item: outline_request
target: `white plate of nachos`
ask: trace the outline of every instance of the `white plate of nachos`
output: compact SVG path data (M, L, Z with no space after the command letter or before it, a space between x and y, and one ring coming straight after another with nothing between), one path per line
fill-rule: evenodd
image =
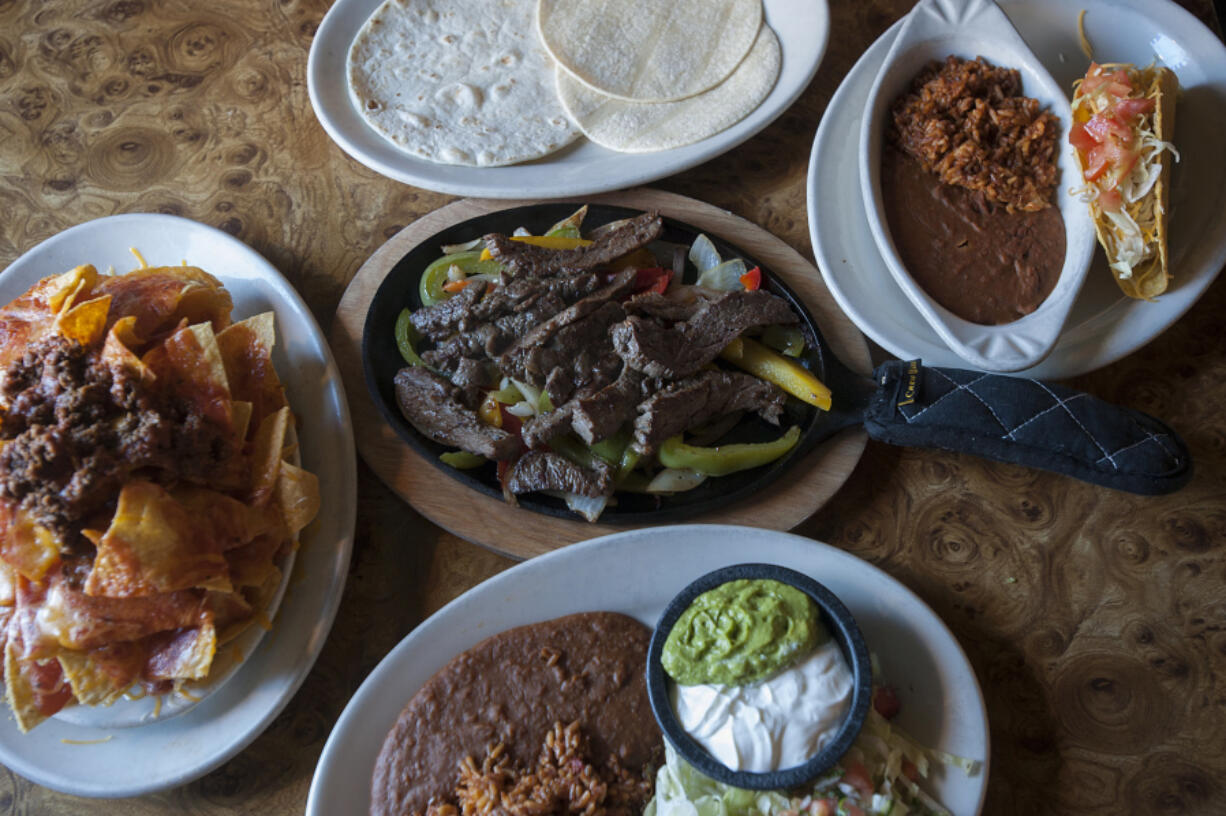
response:
M496 198L521 198L528 192L535 198L554 198L592 194L636 186L686 170L725 152L754 136L781 115L810 83L824 54L829 32L829 11L825 0L763 0L764 19L778 37L783 56L778 79L762 103L741 120L717 134L685 146L648 153L619 153L582 138L542 158L515 165L479 167L437 163L418 158L384 138L366 122L351 98L347 77L347 59L351 45L382 0L337 0L323 20L313 40L308 67L308 87L315 114L333 141L352 157L376 172L407 184L447 194ZM526 31L523 36L535 39L535 31Z
M276 341L272 358L297 421L301 466L317 475L323 503L314 521L302 531L284 595L266 634L255 637L249 653L229 655L239 666L207 680L194 690L189 704L168 699L159 707L153 700L120 698L107 709L87 710L45 720L23 735L12 716L0 722L0 763L39 784L74 795L101 797L134 796L183 784L221 765L255 739L287 703L311 669L334 619L347 572L356 508L356 475L352 433L341 381L327 345L306 305L286 279L254 250L221 231L183 218L154 214L126 214L91 221L65 231L32 248L0 274L0 302L8 303L38 281L88 263L102 271L127 272L143 265L133 250L151 266L195 265L216 275L231 295L235 320L270 311L275 315Z

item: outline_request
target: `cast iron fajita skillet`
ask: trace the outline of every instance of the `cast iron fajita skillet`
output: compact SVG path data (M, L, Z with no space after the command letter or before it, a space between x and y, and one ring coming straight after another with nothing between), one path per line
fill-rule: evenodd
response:
M852 371L827 349L818 326L799 298L764 266L762 287L787 300L798 317L808 345L800 360L833 390L833 408L827 413L789 397L779 428L750 415L743 419L720 443L771 440L792 424L802 427L800 442L784 457L762 467L711 479L689 491L661 497L621 492L599 519L610 524L648 524L676 521L722 507L765 489L817 444L845 428L863 423L872 438L893 444L940 448L1057 471L1113 488L1148 494L1168 493L1182 486L1191 476L1191 460L1181 439L1161 422L1137 411L1111 405L1083 393L1039 381L953 369L923 367L918 361L885 363L868 379ZM437 459L450 448L424 437L404 419L394 398L393 377L405 365L394 339L394 325L402 308L421 308L418 286L422 270L441 255L441 245L463 243L491 232L510 233L521 226L538 235L577 209L573 203L549 203L502 210L459 222L421 242L391 269L371 301L363 332L362 351L365 380L377 408L399 436L443 473L500 500L502 493L493 464L470 470L456 470ZM561 500L535 493L518 496L520 506L555 517L576 518ZM583 226L585 232L608 222L641 214L637 209L590 204ZM661 240L689 246L701 231L666 216ZM724 259L741 256L750 268L759 264L747 253L713 235L708 235ZM692 283L696 271L687 267L686 281Z

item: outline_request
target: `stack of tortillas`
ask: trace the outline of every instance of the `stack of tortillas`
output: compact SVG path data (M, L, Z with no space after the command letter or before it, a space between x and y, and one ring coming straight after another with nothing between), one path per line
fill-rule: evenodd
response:
M718 133L744 118L770 94L781 68L780 42L764 22L761 0L386 0L361 29L349 50L348 75L351 98L369 125L390 141L414 156L446 164L497 166L535 159L564 147L582 133L596 143L621 152L647 152L682 146Z

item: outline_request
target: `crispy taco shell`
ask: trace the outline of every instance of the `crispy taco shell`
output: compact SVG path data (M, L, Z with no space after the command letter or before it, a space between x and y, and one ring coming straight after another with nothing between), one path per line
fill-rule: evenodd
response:
M1171 165L1174 159L1170 151L1164 150L1157 156L1161 166L1161 174L1149 193L1158 202L1155 210L1157 217L1154 234L1157 250L1152 257L1133 267L1130 277L1124 277L1118 269L1112 267L1112 272L1123 293L1132 298L1152 300L1166 290L1170 278L1168 260L1168 220ZM1147 89L1143 97L1155 100L1154 132L1161 141L1170 142L1174 131L1174 107L1178 84L1175 74L1167 68L1152 66L1144 69L1126 68L1134 87ZM1095 202L1090 204L1098 240L1107 253L1110 264L1116 261L1111 252L1113 242L1106 236L1111 224L1106 215Z

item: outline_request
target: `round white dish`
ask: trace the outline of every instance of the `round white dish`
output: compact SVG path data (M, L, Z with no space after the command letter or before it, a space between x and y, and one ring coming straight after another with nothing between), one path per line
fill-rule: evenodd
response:
M884 138L894 100L908 91L917 74L928 64L953 54L964 59L984 58L996 66L1016 69L1022 77L1023 92L1059 119L1064 134L1072 127L1072 109L1062 89L1044 68L993 0L923 0L905 17L869 93L862 118L858 152L862 198L876 246L898 286L946 345L974 368L1004 372L1031 368L1048 355L1056 342L1085 279L1096 245L1094 224L1086 205L1071 193L1068 185L1057 186L1055 203L1062 215L1067 248L1055 287L1034 312L1002 325L979 325L954 314L931 297L910 274L896 248L888 226L882 193L881 167ZM1073 148L1062 138L1057 145L1057 163L1063 179L1074 178L1079 171Z
M1175 142L1183 157L1173 172L1170 226L1172 287L1153 303L1128 299L1118 289L1100 251L1096 253L1087 278L1054 349L1044 361L1024 371L1026 376L1056 379L1076 376L1105 366L1143 346L1175 322L1213 282L1226 260L1226 172L1220 134L1226 131L1226 46L1188 12L1166 0L1091 0L1075 6L1055 0L1002 0L1001 6L1035 54L1062 87L1069 90L1089 65L1077 40L1077 10L1086 8L1085 29L1099 59L1147 64L1156 57L1178 75L1182 91L1176 111ZM899 29L897 23L868 49L849 72L827 108L815 140L810 161L807 192L810 232L818 265L837 302L862 331L891 354L903 358L919 358L929 365L966 367L966 363L942 342L894 281L872 238L859 190L858 127L866 97Z
M128 715L100 711L75 723L53 718L24 735L10 716L0 717L0 764L36 783L65 793L96 797L134 796L180 785L199 777L234 756L260 734L287 703L311 669L332 624L347 574L356 512L356 461L346 399L331 352L308 308L286 279L253 249L224 232L187 219L161 214L125 214L93 220L64 231L33 247L0 274L0 304L12 300L39 279L85 263L122 272L139 266L129 248L136 248L150 265L172 265L187 261L215 274L232 294L236 319L273 309L279 333L272 358L300 423L301 464L319 477L324 504L317 519L304 531L289 584L272 628L226 681L216 686L195 706L178 716L151 718L138 727L97 726L86 722L123 721ZM151 707L149 699L115 703L146 714Z
M984 761L984 767L973 777L954 769L935 770L931 788L959 816L977 813L982 806L988 770L988 727L981 690L963 651L940 619L913 593L879 569L836 548L799 536L754 528L706 525L679 525L624 532L583 542L519 564L470 590L427 619L390 652L361 685L334 727L315 771L306 809L309 816L365 812L369 809L371 774L384 738L407 701L424 682L455 655L483 639L509 628L580 611L603 610L626 613L653 627L668 601L691 581L714 569L746 561L778 564L814 576L839 597L855 616L871 651L877 655L886 679L897 685L903 707L897 723L923 744Z
M492 198L555 198L586 195L637 186L690 168L727 151L758 133L786 110L809 84L824 54L829 32L829 12L826 0L764 0L765 20L777 33L783 52L782 70L774 89L757 109L727 130L691 145L653 153L632 154L618 153L584 139L537 161L502 167L469 167L439 164L418 159L392 145L366 124L350 100L346 77L346 57L352 40L381 0L337 0L321 23L313 41L308 62L308 89L316 116L334 142L360 163L389 178L441 193Z

